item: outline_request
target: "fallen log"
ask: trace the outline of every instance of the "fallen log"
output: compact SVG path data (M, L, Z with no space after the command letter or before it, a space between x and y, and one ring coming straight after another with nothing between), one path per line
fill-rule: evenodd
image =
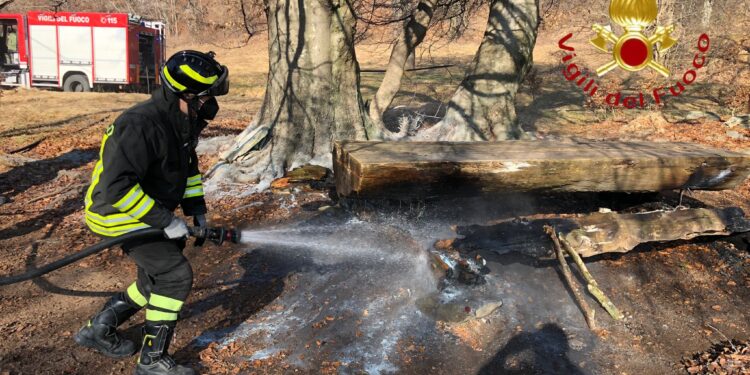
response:
M478 251L486 251L502 254L516 252L539 258L554 258L553 245L543 229L547 225L556 228L562 240L576 250L581 257L589 257L604 253L627 252L642 243L687 240L702 236L718 236L739 233L750 232L750 220L746 219L743 211L735 207L721 209L689 209L622 214L614 212L589 214L568 218L550 218L530 220L519 219L488 226L476 225L456 228L459 238L452 242L452 247L462 253Z
M335 144L333 162L337 191L340 196L365 197L421 198L444 194L472 194L492 192L593 192L606 191L629 192L652 192L676 189L711 190L731 189L744 181L750 174L750 155L684 143L565 141L539 141L469 142L371 142L343 141Z

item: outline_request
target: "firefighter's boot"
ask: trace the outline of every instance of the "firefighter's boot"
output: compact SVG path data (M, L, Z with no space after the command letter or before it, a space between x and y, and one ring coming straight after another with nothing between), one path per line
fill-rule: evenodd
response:
M133 355L137 352L136 344L132 341L124 338L117 332L116 328L140 310L140 307L135 307L129 302L123 293L119 293L114 296L104 305L103 309L88 321L86 325L79 330L74 337L75 342L80 345L94 349L109 357L116 358L121 358Z
M173 335L173 327L166 324L162 324L146 321L143 330L143 342L139 361L134 375L195 375L196 373L193 369L180 365L176 364L172 358L168 353L168 349Z

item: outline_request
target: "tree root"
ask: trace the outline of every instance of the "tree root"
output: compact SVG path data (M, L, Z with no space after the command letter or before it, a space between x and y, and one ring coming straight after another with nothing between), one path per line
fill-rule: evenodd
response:
M282 167L275 165L271 156L272 147L266 147L258 151L254 151L246 155L246 159L220 163L213 167L208 176L210 181L208 186L213 186L224 183L257 184L256 190L261 191L266 189L274 179L283 176L284 172Z
M332 161L330 152L319 152L314 156L315 150L301 150L291 143L283 139L279 144L272 138L262 149L248 152L233 160L223 160L211 169L207 175L209 182L206 189L210 190L222 184L231 184L236 183L244 185L255 184L249 191L254 192L260 192L270 187L272 181L285 175L287 171L306 165L318 165L330 169L332 168Z
M564 278L568 286L572 291L575 298L584 315L586 322L591 330L595 330L597 329L595 321L595 311L591 309L574 280L556 233L555 229L545 224L544 229L551 239L552 239Z
M51 192L34 198L25 202L28 204L33 203L43 199L58 195L66 192L77 191L81 189L85 188L90 184L87 182L85 183L80 183L62 187Z

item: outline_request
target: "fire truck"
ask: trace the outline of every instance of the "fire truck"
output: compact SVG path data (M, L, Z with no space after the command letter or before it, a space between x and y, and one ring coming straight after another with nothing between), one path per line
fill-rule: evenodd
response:
M149 90L160 82L158 71L165 57L164 23L156 21L144 21L137 17L119 13L82 13L32 11L25 14L0 14L0 85L4 86L61 88L65 91L83 92L98 88Z

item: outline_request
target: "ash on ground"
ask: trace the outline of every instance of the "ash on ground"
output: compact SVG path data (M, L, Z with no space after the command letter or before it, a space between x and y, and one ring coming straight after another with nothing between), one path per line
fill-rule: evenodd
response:
M465 264L481 274L481 281L451 277L434 262L436 241L454 235L453 226L487 223L541 211L552 213L551 205L522 197L491 204L481 199L443 202L433 205L370 205L329 209L301 223L284 223L272 228L254 228L242 233L248 241L245 274L239 280L238 291L282 283L275 299L240 324L206 332L195 342L199 346L242 347L254 349L236 359L263 364L282 372L325 373L421 373L444 374L469 373L537 373L548 374L673 372L688 348L705 347L706 336L695 328L712 315L735 328L721 327L737 334L749 333L747 312L750 299L742 297L734 310L726 306L723 314L712 314L706 303L728 306L743 290L720 294L711 302L701 301L701 296L715 291L703 273L684 264L702 264L703 269L718 264L712 249L682 251L664 247L643 248L629 254L587 260L588 266L610 298L627 314L623 321L615 322L591 299L601 331L592 333L553 263L513 254L470 254L475 263ZM603 202L590 200L565 200L553 210L566 213L597 211ZM749 270L737 267L723 271L729 278L743 280ZM723 316L729 313L736 315L732 321Z

